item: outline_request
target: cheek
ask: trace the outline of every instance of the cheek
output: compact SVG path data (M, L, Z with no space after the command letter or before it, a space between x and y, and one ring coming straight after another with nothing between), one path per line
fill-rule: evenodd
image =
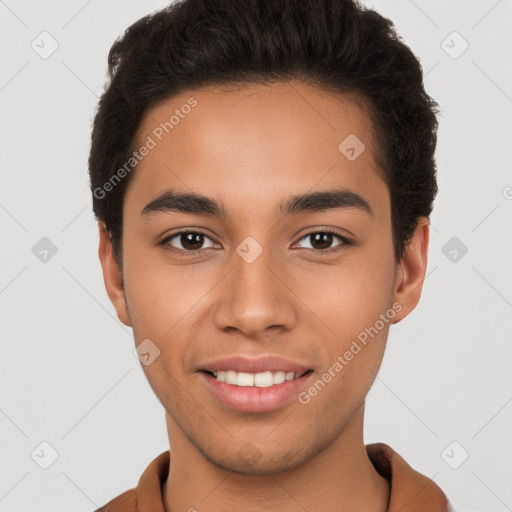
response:
M302 403L316 402L318 416L330 416L335 409L339 421L350 416L363 401L375 378L383 358L389 329L391 323L393 310L375 306L370 307L368 302L354 300L344 309L337 310L337 319L328 326L334 333L320 340L326 356L314 382L303 397Z
M181 267L174 265L166 264L165 259L158 255L148 259L147 251L132 251L127 257L125 263L125 289L134 331L147 337L163 338L180 322L189 315L194 315L194 310L211 285L204 269L201 265Z
M393 257L380 257L384 252L368 251L364 255L362 251L352 260L347 259L342 266L335 268L314 287L310 280L302 292L308 299L308 304L316 315L328 329L323 331L328 335L319 340L327 357L324 370L329 373L320 379L334 382L328 385L333 393L332 399L336 401L338 397L350 395L363 398L374 379L383 356L389 329L396 313L392 306L393 272ZM351 391L345 394L344 388Z
M358 255L358 261L348 259L338 266L322 271L313 278L310 273L307 281L303 281L301 296L307 297L306 303L316 315L320 319L330 328L332 334L339 339L345 339L356 336L362 330L373 325L381 313L385 312L391 305L393 285L393 268L391 260L385 261L381 258L369 257L364 259Z

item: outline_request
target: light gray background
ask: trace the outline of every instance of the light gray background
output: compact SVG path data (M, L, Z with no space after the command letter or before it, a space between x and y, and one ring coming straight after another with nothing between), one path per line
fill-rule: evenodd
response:
M135 485L147 464L168 447L163 411L132 352L135 345L131 331L119 323L105 292L97 252L98 235L91 209L87 167L91 120L104 83L107 53L115 38L134 20L165 5L163 1L80 0L43 2L0 0L0 50L1 164L0 219L2 229L0 291L2 347L0 420L1 444L0 511L91 511ZM419 307L402 323L392 327L386 358L367 402L366 443L381 441L390 444L414 467L436 481L460 509L495 511L512 510L512 385L511 381L512 281L512 174L511 170L512 110L512 4L510 0L452 1L398 0L366 3L392 19L398 30L423 63L426 89L442 107L437 155L440 191L433 214L428 275ZM43 236L54 242L59 251L44 264L31 250ZM40 39L46 30L60 47L45 60L30 47L32 42L49 50L51 41ZM453 247L442 248L454 236L469 249L453 263ZM47 470L38 465L51 455L43 440L53 446L60 456ZM470 456L457 470L450 467L460 461L465 449ZM457 31L470 47L455 59L465 43L452 32Z

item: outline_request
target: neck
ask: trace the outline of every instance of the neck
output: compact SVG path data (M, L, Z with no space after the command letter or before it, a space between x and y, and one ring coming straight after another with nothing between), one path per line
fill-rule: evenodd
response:
M169 439L172 439L171 459L168 477L163 488L164 505L167 512L183 511L222 512L241 510L252 512L272 511L289 512L302 512L306 510L321 510L325 512L361 512L369 510L376 512L387 512L390 490L388 481L379 475L368 458L363 440L363 427L364 405L362 405L334 442L296 469L284 472L265 475L250 475L231 472L219 467L206 459L186 437L173 420L167 415Z

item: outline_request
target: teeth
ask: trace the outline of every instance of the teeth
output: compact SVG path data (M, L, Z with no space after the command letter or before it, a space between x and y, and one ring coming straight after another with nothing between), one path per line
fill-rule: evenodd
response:
M279 384L285 382L286 378L285 380L286 373L283 371L279 371L274 373L273 374L273 384Z
M237 372L233 371L226 371L225 374L225 381L226 383L236 385L237 383Z
M269 387L273 385L280 384L286 381L292 380L300 376L302 374L291 372L277 371L275 372L267 371L255 374L243 372L238 372L231 370L226 371L213 371L212 373L218 381L243 387Z
M236 385L239 386L254 386L255 382L255 375L253 374L240 372L237 374L237 378Z

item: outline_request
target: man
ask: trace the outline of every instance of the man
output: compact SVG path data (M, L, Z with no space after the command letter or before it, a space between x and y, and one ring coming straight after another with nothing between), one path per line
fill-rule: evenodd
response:
M450 510L447 498L435 483L414 470L386 444L363 445L364 401L381 364L390 326L406 317L419 301L427 264L430 213L437 190L435 160L437 104L424 92L420 63L398 37L390 21L350 0L185 0L135 22L113 46L109 55L110 80L95 117L89 163L94 209L100 232L99 252L106 288L120 320L132 328L145 373L165 412L171 450L160 454L145 471L136 487L109 502L102 511L263 511L438 512Z

